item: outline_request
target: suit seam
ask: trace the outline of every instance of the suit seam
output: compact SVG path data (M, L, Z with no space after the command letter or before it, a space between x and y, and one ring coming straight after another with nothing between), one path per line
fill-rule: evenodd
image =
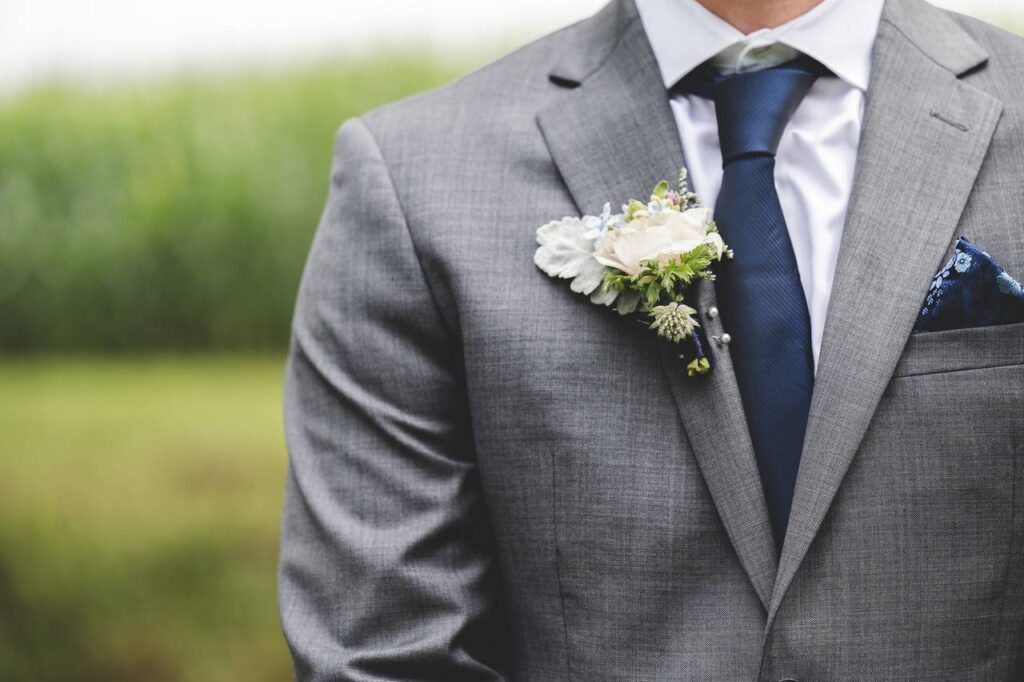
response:
M565 654L565 672L567 681L574 679L572 661L572 652L570 639L564 586L561 567L557 510L557 483L555 454L553 450L549 453L551 468L551 506L552 542L554 553L555 574L557 585L559 603L563 625L563 634ZM611 58L621 47L625 36L638 24L642 27L639 15L635 15L624 24L616 36L614 43L600 61L580 80L581 84L586 81L605 68ZM546 139L542 128L540 132L542 139ZM565 178L561 177L564 185Z
M405 234L409 240L411 251L422 280L436 314L448 335L454 340L458 336L445 317L434 288L423 265L420 253L412 233L407 214L405 210L390 168L381 148L368 124L361 117L357 117L353 120L362 128L372 146L377 158L380 162L391 193L401 217L401 221Z
M391 170L380 146L368 124L360 116L352 119L362 128L373 148L376 158L380 163L396 206L401 216L401 221L405 234L409 241L410 250L437 318L449 337L454 341L459 340L459 334L448 322L424 266L419 252ZM472 413L469 409L469 397L464 362L460 362L458 369L460 383L465 394L466 405L469 416L468 425L469 439L473 449L473 466L476 470L480 500L480 504L486 515L488 531L493 532L493 523L479 474L480 470L477 445L472 422ZM500 553L495 543L490 553L491 568L500 576L502 572ZM499 581L498 588L501 592L501 598L504 602L507 598L504 587ZM502 612L508 615L507 602L499 607Z
M552 543L554 550L554 560L559 602L562 618L565 655L566 680L570 682L573 678L571 660L571 652L567 613L565 602L565 595L561 570L557 510L557 483L555 454L553 450L549 452L551 471L551 507Z
M551 506L552 542L554 553L555 574L557 585L559 603L563 625L563 636L564 640L566 680L570 681L574 678L572 666L572 654L565 597L565 593L561 567L557 512L557 488L555 454L553 450L549 454L551 465ZM621 48L624 38L628 32L635 29L635 25L640 23L642 28L639 15L635 15L619 30L614 43L600 61L580 80L581 84L586 81L605 68L612 56ZM543 129L540 136L544 137Z
M1009 593L1012 562L1018 533L1017 532L1018 476L1019 458L1022 448L1016 444L1013 450L1011 476L1012 483L1010 512L1011 518L1011 526L1006 557L1003 569L1002 589L999 602L999 615L997 619L993 640L998 641L997 645L993 647L993 658L997 658L999 653L1007 644L1000 635L1003 629L1003 624L1006 618L1007 604L1007 594Z

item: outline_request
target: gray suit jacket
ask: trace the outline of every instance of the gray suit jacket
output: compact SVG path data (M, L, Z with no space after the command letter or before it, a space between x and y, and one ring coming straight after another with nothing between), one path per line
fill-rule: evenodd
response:
M857 171L827 322L788 535L778 562L729 353L716 348L718 367L705 379L687 379L680 363L642 326L588 302L532 265L536 228L550 219L600 210L603 203L640 195L682 166L682 150L656 64L631 0L615 0L597 16L549 36L441 90L385 107L341 126L329 197L301 287L286 385L286 422L291 459L281 552L279 607L301 680L812 680L816 681L1024 680L1024 324L910 335L930 282L961 233L985 249L1014 276L1024 275L1024 40L917 0L888 0L878 34ZM713 284L698 291L703 308L714 302Z

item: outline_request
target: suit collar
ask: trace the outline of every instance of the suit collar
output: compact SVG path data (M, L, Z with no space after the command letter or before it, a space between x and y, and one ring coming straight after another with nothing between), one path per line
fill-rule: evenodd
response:
M769 626L820 528L866 432L913 327L933 275L943 263L1002 111L1001 102L957 77L984 64L986 52L946 14L919 0L888 0L880 23L852 194L840 248L791 515L773 593Z

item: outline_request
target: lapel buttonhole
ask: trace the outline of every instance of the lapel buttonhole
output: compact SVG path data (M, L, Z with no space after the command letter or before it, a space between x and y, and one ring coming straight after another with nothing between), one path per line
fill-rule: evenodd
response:
M949 118L940 112L934 109L930 109L930 115L933 117L963 132L967 132L970 130L969 126Z

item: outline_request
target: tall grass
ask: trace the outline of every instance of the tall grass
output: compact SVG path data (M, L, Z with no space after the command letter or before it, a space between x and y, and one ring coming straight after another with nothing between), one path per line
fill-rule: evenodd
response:
M0 104L0 351L109 351L145 349L278 349L285 345L297 281L325 197L333 135L341 121L372 107L449 80L458 70L412 54L279 73L175 82L102 91L52 87Z

